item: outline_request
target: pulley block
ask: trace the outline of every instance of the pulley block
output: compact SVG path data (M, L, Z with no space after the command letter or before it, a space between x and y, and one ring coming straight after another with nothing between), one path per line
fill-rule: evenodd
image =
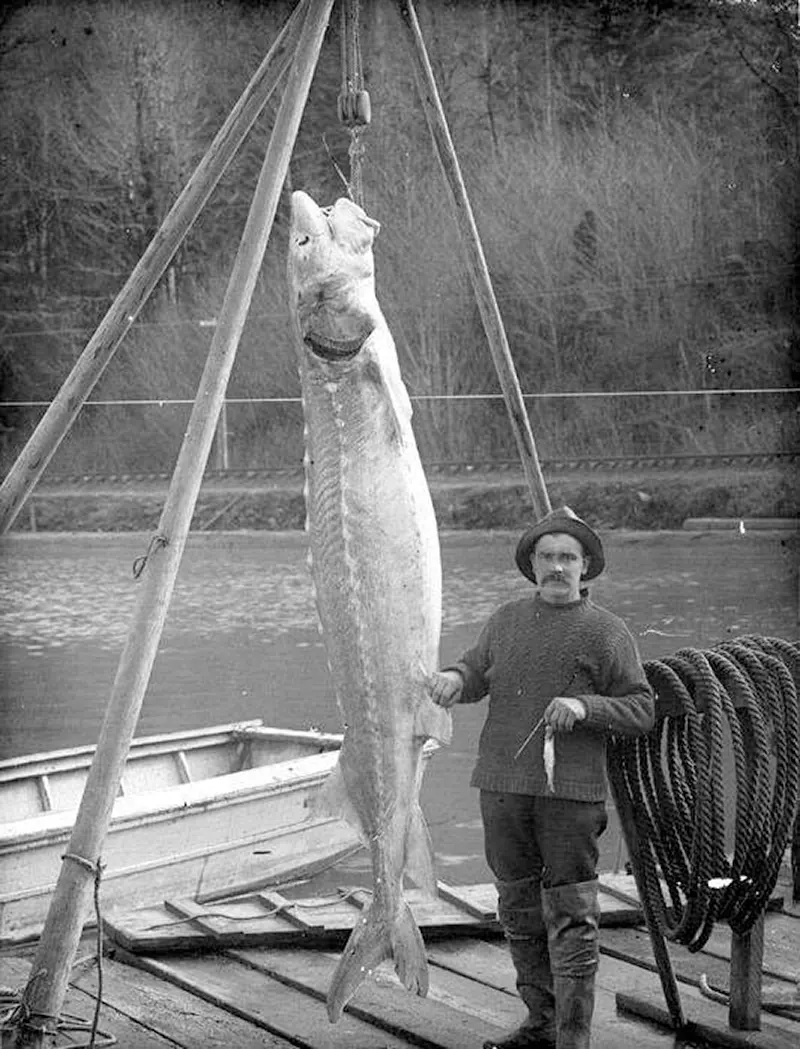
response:
M363 89L356 91L351 90L339 93L337 101L337 110L339 120L348 127L365 126L369 125L371 120L371 103L368 91Z

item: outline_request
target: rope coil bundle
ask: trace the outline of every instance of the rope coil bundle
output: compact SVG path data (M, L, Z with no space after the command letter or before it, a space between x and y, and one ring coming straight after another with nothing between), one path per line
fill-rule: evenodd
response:
M615 737L609 745L608 770L616 794L627 799L633 811L645 914L670 939L698 952L706 943L716 921L725 920L736 933L748 932L764 909L774 888L797 814L800 791L800 712L797 705L800 680L800 645L779 638L750 636L720 643L709 650L683 649L665 659L645 662L645 672L657 695L657 724L649 735L632 739ZM735 791L732 849L726 846L726 786L724 768L726 750L732 753Z

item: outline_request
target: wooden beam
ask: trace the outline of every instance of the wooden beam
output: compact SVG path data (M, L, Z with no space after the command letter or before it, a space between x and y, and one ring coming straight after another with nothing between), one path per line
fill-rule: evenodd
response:
M732 1029L751 1031L760 1030L761 1020L762 988L762 972L764 948L764 915L763 910L753 925L746 933L731 932L731 956L729 1022Z
M207 201L222 175L291 62L308 0L301 0L297 7L215 138L79 358L0 487L0 532L7 532L135 319Z
M642 907L662 989L672 1025L676 1031L683 1031L686 1022L677 982L665 938L649 898L645 881L634 814L630 798L624 792L616 790L613 776L608 776L613 801L616 807L629 856L639 898Z
M113 805L155 657L239 339L263 257L334 0L309 0L294 60L290 70L201 381L159 525L139 585L141 589L115 679L97 747L35 959L25 997L29 1010L20 1030L21 1044L43 1046L59 1016L83 926L91 886L99 865Z
M446 182L467 268L514 433L536 516L541 517L552 509L540 465L534 439L508 342L455 149L412 0L398 0L403 22L407 30L418 90L439 162Z

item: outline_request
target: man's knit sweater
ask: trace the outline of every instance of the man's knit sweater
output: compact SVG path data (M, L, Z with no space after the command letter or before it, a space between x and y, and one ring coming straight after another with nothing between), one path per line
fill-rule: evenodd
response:
M584 593L579 600L565 605L552 605L537 596L505 604L491 616L474 646L448 669L459 669L465 680L460 702L476 702L490 692L489 710L480 740L478 761L470 783L485 790L548 796L596 802L606 798L605 753L606 735L637 735L648 732L654 724L654 696L643 669L633 637L621 619L595 604ZM544 728L540 728L517 759L516 753L554 696L578 697L585 704L588 716L569 732L555 733L554 795L548 789L543 760Z

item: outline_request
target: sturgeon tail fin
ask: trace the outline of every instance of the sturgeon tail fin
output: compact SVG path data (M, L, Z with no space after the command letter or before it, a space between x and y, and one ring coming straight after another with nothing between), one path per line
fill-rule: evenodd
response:
M393 957L397 974L406 989L423 997L427 995L429 984L428 969L424 943L417 923L407 903L401 900L399 909L393 921L389 921L384 911L373 903L362 916L352 932L334 973L327 997L327 1010L332 1024L340 1018L344 1008L359 986L382 960Z

